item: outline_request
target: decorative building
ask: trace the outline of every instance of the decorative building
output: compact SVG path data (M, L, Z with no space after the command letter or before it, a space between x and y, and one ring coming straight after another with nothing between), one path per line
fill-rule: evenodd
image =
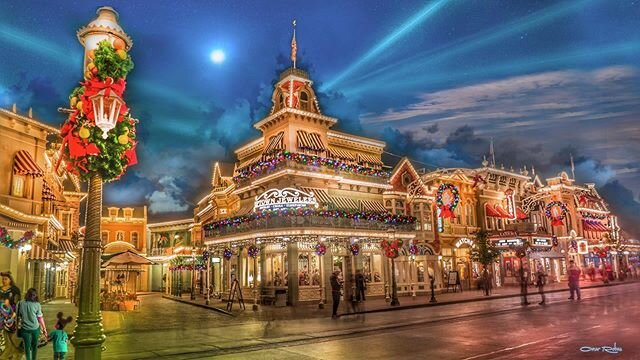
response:
M31 109L26 116L18 113L15 104L11 110L0 109L0 226L4 235L13 240L25 239L25 243L18 247L3 243L0 247L0 270L13 272L17 285L23 290L33 286L37 289L42 299L71 296L75 290L77 245L73 235L79 228L80 203L86 195L80 188L78 178L66 172L64 164L60 164L56 143L48 143L48 137L59 134L58 130L34 119Z
M121 208L113 206L103 206L101 222L101 237L103 248L103 258L119 253L129 251L142 255L147 255L147 206ZM119 286L123 290L135 288L140 291L149 291L149 272L141 265L130 266L110 267L101 269L101 278L103 282L103 288L112 289Z

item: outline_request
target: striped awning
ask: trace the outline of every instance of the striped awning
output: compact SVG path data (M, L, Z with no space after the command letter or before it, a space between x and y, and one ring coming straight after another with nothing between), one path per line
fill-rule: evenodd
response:
M298 148L310 150L315 151L324 151L326 150L322 141L318 133L309 133L303 130L297 130L297 138Z
M71 240L61 239L59 241L59 249L66 252L75 252L77 248L76 244Z
M55 255L36 244L32 244L32 248L27 254L27 259L37 261L47 261L60 262L59 258L55 256Z
M241 207L240 207L238 211L235 214L234 212L234 216L238 216L245 215L253 211L253 205L246 205Z
M384 165L380 159L374 155L370 154L360 153L358 155L358 162L371 164L374 165Z
M267 154L268 155L279 151L284 150L284 132L279 132L279 133L269 138L269 142L265 148L263 152L263 154Z
M383 203L378 201L368 200L361 200L362 208L362 210L368 211L379 212L388 212L388 209L386 209Z
M352 152L345 150L333 147L328 147L328 152L330 157L337 158L350 161L355 161L356 157Z
M236 170L236 171L241 170L252 165L256 163L260 160L261 156L262 155L258 155L250 158L249 159L242 162L237 165Z
M609 228L605 225L600 222L601 221L586 219L582 219L584 229L588 231L603 232L608 232Z
M55 201L56 197L54 192L49 183L45 178L43 182L42 195L42 200L48 200Z
M31 176L34 177L40 177L44 176L44 172L39 166L33 159L29 152L25 150L19 150L15 155L14 160L14 164L13 168L14 174Z
M492 204L488 203L485 203L485 212L486 216L491 217L495 217L502 218L502 214L501 214L494 208Z
M495 205L495 207L496 211L500 214L502 218L511 218L511 216L508 211L504 209L499 205Z
M306 188L300 188L306 192L313 192L314 195L319 202L325 205L330 206L336 209L350 209L355 210L360 209L356 201L349 198L329 195L327 191L322 189Z
M520 220L524 220L529 218L529 215L524 212L520 207L517 207L516 210L517 218Z

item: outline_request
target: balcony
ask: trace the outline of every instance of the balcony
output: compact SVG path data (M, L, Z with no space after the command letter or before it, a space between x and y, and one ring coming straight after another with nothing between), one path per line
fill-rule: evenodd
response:
M255 231L260 231L291 228L319 228L336 229L371 230L384 231L394 226L398 232L413 232L415 229L415 223L395 225L378 221L361 219L339 218L308 215L306 216L298 216L276 217L258 219L242 223L237 226L225 226L210 230L205 230L205 238L210 239L222 236L232 235Z
M375 183L376 184L387 184L389 178L386 176L376 176L359 174L343 170L326 167L300 163L290 159L286 159L279 162L275 165L259 173L254 174L250 177L237 180L237 187L240 188L247 186L267 176L283 170L289 170L301 172L314 173L325 175L342 177L352 180Z

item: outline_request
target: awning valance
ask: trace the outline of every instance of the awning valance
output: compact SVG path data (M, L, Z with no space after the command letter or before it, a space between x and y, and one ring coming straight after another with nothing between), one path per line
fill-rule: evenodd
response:
M374 165L380 165L380 166L384 165L380 159L376 156L372 154L358 153L358 162L371 164Z
M47 261L60 262L60 259L55 255L36 244L32 244L32 248L27 254L27 259L37 261Z
M271 137L270 136L269 142L263 152L263 154L269 155L283 150L285 149L284 144L284 132L279 132L279 133Z
M322 141L318 133L309 133L302 130L297 130L297 138L298 148L315 151L324 151L326 150Z
M13 168L14 174L30 176L35 177L40 177L44 176L44 172L34 160L28 151L24 150L19 150L15 155Z
M329 147L328 149L329 155L330 157L337 158L350 161L355 161L356 157L352 152L345 150L333 147Z

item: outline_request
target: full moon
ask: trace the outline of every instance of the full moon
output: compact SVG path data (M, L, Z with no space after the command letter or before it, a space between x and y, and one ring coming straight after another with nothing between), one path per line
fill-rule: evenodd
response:
M211 52L210 57L213 62L217 64L221 64L225 59L225 54L222 50L218 49Z

